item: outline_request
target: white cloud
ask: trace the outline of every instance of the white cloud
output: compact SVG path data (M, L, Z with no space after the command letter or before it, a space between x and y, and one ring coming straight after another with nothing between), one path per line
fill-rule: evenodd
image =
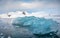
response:
M44 7L44 4L40 2L41 3L37 2L32 2L34 3L21 3L21 7L29 8L30 9L35 8Z
M47 11L49 11L50 9L47 8L53 8L51 9L56 8L58 8L58 4L45 2L40 1L42 2L38 1L28 2L20 2L22 1L16 2L17 1L13 2L10 2L9 0L9 2L5 4L5 5L0 8L1 11L4 12L14 11L19 10L23 10L27 11L32 10L32 11L37 10L38 11L42 11L40 10L46 11L46 10L43 9L48 9ZM60 10L55 9L58 11ZM50 11L50 12L51 12L52 11ZM33 10L33 9L34 9L34 10Z
M10 3L6 4L5 7L5 8L9 9L14 8L20 8L29 9L38 8L42 7L41 8L45 6L45 4L41 2L33 2L31 3L21 2L19 3L12 3L14 4Z
M57 10L58 13L59 13L58 11L60 10L57 10L58 9L58 6L59 4L55 3L54 2L52 3L51 2L50 3L46 1L37 1L37 0L36 1L35 0L31 2L22 2L22 1L10 1L0 7L0 10L2 13L6 12L5 13L10 11L25 10L26 11L32 10L32 11L49 11L49 12L52 12L53 11L54 12L55 11L54 8L57 8L56 10ZM49 10L52 10L48 8L52 8L53 10L52 11L49 11ZM34 9L34 10L33 10ZM45 9L46 9L46 10ZM47 9L48 9L48 10Z
M35 1L35 2L26 3L28 2L22 2L14 3L10 2L6 4L6 8L23 8L27 9L38 8L43 8L47 7L51 8L52 7L53 8L58 7L58 4L50 3L41 2Z

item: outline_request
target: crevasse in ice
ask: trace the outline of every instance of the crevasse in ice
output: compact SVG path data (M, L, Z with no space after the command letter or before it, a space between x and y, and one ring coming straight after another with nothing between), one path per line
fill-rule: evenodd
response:
M31 16L29 17L19 17L13 20L13 23L12 23L14 26L23 27L27 29L33 33L34 34L44 34L52 32L56 32L58 29L57 30L58 23L57 22L52 20L52 19L39 18L37 17Z

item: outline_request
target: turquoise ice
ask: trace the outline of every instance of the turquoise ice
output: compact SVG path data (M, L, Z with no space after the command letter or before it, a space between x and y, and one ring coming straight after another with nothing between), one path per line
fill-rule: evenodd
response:
M33 33L34 34L41 34L41 35L52 32L56 32L58 29L57 30L58 25L59 24L55 21L51 19L40 18L32 16L28 17L19 17L13 20L13 23L12 23L14 26L23 27L27 29Z

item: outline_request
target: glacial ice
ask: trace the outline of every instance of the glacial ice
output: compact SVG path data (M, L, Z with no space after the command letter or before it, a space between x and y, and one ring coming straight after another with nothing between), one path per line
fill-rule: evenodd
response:
M19 17L13 20L13 23L12 23L14 26L23 27L27 29L33 33L34 34L43 34L41 35L52 32L56 32L58 29L57 30L58 23L55 21L51 19L40 18L32 16L28 17Z

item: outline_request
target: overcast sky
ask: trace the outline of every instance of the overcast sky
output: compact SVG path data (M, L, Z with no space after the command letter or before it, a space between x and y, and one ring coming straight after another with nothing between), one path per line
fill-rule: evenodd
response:
M44 11L42 12L49 13L56 13L60 14L60 6L59 8L60 4L60 0L0 0L0 14L5 13L13 12L18 11L26 11L30 13L39 12Z

